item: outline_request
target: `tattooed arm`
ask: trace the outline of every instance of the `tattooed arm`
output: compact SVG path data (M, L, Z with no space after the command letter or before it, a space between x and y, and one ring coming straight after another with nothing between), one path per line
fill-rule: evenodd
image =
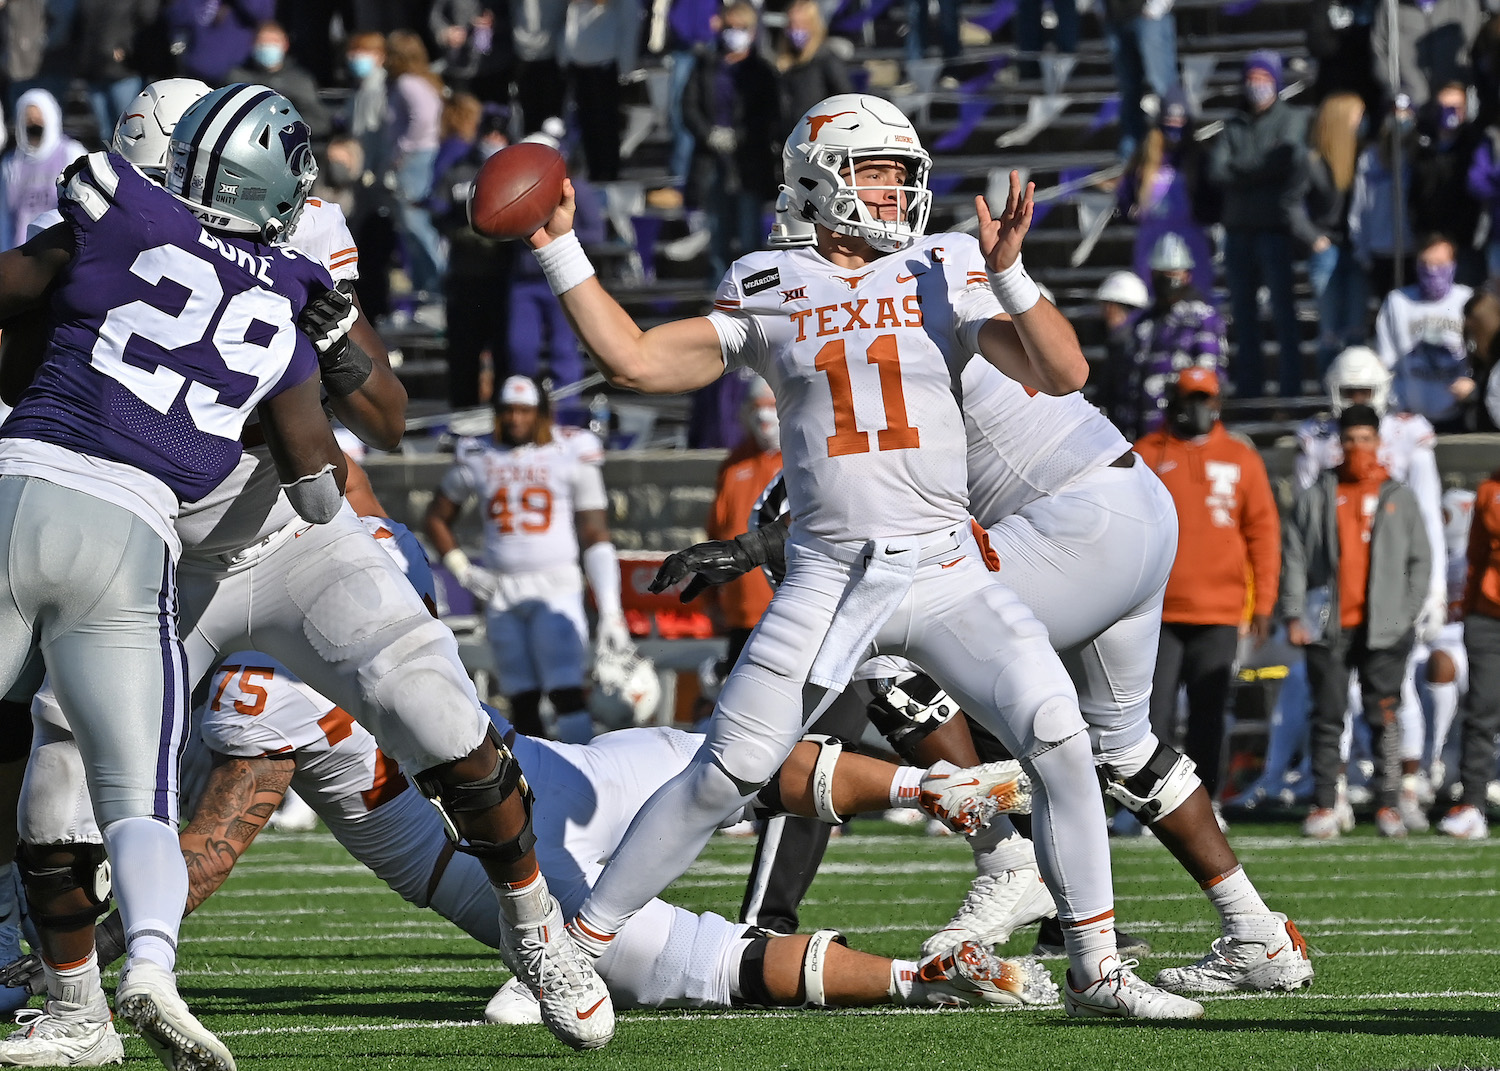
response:
M236 862L267 822L288 790L294 767L293 759L276 757L236 758L215 753L213 770L193 816L178 838L191 882L185 912L190 914L226 880Z

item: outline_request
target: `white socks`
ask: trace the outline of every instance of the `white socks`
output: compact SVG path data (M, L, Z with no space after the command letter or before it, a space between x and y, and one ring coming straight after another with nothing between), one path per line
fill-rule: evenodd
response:
M525 882L503 884L494 887L499 901L503 919L512 926L526 928L538 926L544 923L552 911L553 900L545 879L539 871Z
M919 965L916 961L892 960L888 994L894 1002L904 1004L911 1002L914 986L914 981Z
M915 808L918 804L921 780L927 771L912 766L898 766L891 782L889 796L890 808Z
M1444 747L1455 716L1458 702L1458 691L1456 682L1438 683L1429 682L1427 687L1432 709L1433 740L1432 749L1432 758L1437 761L1443 757ZM1434 785L1435 789L1442 786Z
M1220 915L1225 933L1229 933L1236 917L1267 914L1270 910L1259 895L1242 866L1238 866L1227 873L1202 884L1203 890Z
M977 874L994 877L1021 867L1036 867L1036 855L1032 843L1020 835L1005 815L996 815L986 828L968 838L974 857Z
M1077 922L1062 921L1062 930L1069 960L1069 976L1074 988L1080 991L1103 976L1106 966L1111 970L1118 960L1113 909L1102 915Z
M188 877L175 828L149 817L134 817L113 822L101 831L111 862L115 895L125 927L127 956L126 969L137 960L150 960L170 971L174 971L178 936L188 891Z
M104 1000L101 984L97 955L92 950L87 958L76 963L55 967L43 957L42 964L49 998L71 1004L85 1006Z

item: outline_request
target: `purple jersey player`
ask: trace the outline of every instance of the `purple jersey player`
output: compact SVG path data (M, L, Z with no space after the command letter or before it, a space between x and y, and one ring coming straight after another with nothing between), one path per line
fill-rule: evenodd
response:
M193 207L151 183L120 157L97 152L70 166L58 183L63 223L0 257L0 323L40 311L48 337L41 364L0 437L0 678L9 701L29 697L45 667L75 734L127 926L128 958L117 993L117 1007L169 1066L231 1069L229 1051L194 1018L175 991L176 938L188 880L177 842L177 767L184 741L188 684L177 626L175 570L180 548L173 526L179 502L204 495L236 465L245 420L256 408L296 507L310 522L328 521L339 506L344 462L320 406L316 343L328 346L330 331L319 329L315 341L298 332L298 315L323 308L331 281L318 264L267 243L294 222L314 173L305 125L286 99L262 88L212 143L219 180L251 202L253 191L220 151L233 133L266 146L281 182L243 212L216 216L208 231ZM97 848L85 858L32 844L22 852L22 870L44 918L78 927L108 899L108 874ZM85 982L93 957L81 966L44 941L50 1006L103 1006L103 991ZM120 1040L111 1028L77 1036L71 1063L117 1063Z

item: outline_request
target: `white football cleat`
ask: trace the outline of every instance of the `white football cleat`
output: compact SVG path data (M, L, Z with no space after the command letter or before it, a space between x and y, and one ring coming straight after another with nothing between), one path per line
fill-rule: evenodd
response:
M948 951L966 942L992 946L1004 943L1016 929L1056 914L1058 908L1034 863L1014 868L996 876L977 875L958 911L948 924L924 942L922 952L926 956Z
M1403 824L1408 831L1419 832L1428 830L1430 826L1425 807L1422 803L1416 775L1404 775L1398 797L1397 810Z
M559 903L548 894L552 907L546 920L537 927L514 927L501 919L501 936L506 948L505 959L525 986L538 998L542 1022L558 1039L578 1050L600 1049L610 1041L614 1033L615 1015L608 990L594 967L593 960L577 945L566 927Z
M1339 838L1343 832L1342 825L1336 808L1314 808L1307 816L1302 826L1302 833L1305 837L1322 840L1330 840Z
M997 813L1029 813L1031 806L1031 785L1019 762L1006 760L937 773L930 768L921 778L918 802L921 809L956 833L971 834L983 829Z
M1408 829L1403 820L1402 814L1396 808L1382 807L1376 811L1375 820L1378 833L1381 837L1396 839L1402 839L1408 836Z
M1066 975L1063 990L1065 1012L1070 1017L1098 1017L1156 1019L1194 1019L1203 1016L1203 1007L1196 1002L1150 985L1136 975L1132 969L1139 964L1135 959L1121 961L1116 957L1108 957L1101 966L1101 977L1078 989L1073 988L1070 973Z
M140 960L124 969L116 995L117 1012L132 1025L162 1062L173 1071L235 1071L236 1064L227 1047L196 1019L179 996L172 972L151 961Z
M543 1025L539 1001L518 978L512 978L499 989L486 1005L484 1017L488 1023L503 1025Z
M1483 840L1487 838L1488 832L1486 816L1475 806L1458 806L1451 809L1438 823L1438 830L1445 835L1459 839Z
M1047 970L1035 959L1000 959L984 946L971 942L964 942L953 950L928 957L922 961L914 979L910 1003L946 1006L966 1006L974 1004L992 1004L1011 1005L1056 1003L1059 989Z
M17 1029L0 1042L0 1066L33 1067L105 1066L123 1063L123 1044L114 1027L108 1006L101 993L94 1005L83 1005L55 1000L48 1000L43 1009L25 1009L16 1013Z
M1270 913L1235 923L1235 933L1215 939L1209 954L1194 964L1162 970L1155 979L1155 986L1175 993L1224 993L1238 991L1293 991L1310 985L1314 975L1306 944L1294 923L1281 913Z

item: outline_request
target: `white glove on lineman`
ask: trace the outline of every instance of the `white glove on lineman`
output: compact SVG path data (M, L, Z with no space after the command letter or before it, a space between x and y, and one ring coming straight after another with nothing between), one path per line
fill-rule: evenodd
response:
M596 644L599 648L621 651L633 650L635 646L623 615L601 615L597 622L596 637Z
M443 556L442 562L462 587L475 596L482 606L487 605L498 589L499 576L491 570L473 564L461 550L455 548Z
M1447 621L1447 606L1445 597L1440 593L1434 593L1424 604L1415 623L1415 636L1418 642L1429 644L1438 638Z

